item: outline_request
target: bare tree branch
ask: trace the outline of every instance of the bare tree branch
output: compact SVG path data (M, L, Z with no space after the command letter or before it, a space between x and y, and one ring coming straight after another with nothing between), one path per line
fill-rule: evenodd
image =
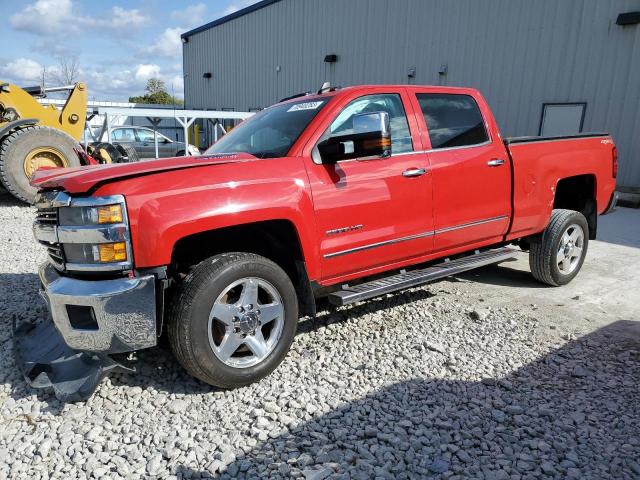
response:
M68 85L75 84L79 78L79 60L77 56L73 55L72 56L58 57L58 66L51 74L51 76L58 85Z

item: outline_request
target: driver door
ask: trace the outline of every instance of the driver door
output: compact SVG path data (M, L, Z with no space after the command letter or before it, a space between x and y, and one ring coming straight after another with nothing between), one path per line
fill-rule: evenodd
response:
M410 109L404 88L389 92L388 87L379 93L347 99L338 106L335 115L316 144L332 136L344 135L349 132L353 116L362 113L385 111L389 114L391 137L391 156L384 158L365 158L340 161L334 164L323 163L316 145L311 152L313 161L308 169L316 216L317 234L319 238L323 281L337 281L362 272L385 268L426 254L433 249L433 220L428 156L422 152L417 123Z

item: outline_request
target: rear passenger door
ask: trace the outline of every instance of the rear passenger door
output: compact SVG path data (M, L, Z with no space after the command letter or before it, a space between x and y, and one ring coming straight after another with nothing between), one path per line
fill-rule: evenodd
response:
M466 246L473 247L499 241L508 229L511 211L511 182L510 165L504 145L500 137L492 138L491 133L497 129L486 104L481 97L474 97L473 92L463 93L444 93L440 90L415 90L416 112L421 112L419 120L423 128L423 144L428 145L428 154L432 172L434 216L434 247L436 251Z

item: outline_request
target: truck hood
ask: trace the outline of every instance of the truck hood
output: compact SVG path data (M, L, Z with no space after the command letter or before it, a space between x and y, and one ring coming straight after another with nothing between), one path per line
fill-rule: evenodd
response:
M96 185L115 180L176 170L208 166L217 164L238 163L258 160L255 156L245 153L233 153L229 154L206 155L195 157L181 157L117 164L84 166L72 168L62 168L42 169L37 171L31 181L31 185L40 189L50 189L61 188L70 193L85 193Z

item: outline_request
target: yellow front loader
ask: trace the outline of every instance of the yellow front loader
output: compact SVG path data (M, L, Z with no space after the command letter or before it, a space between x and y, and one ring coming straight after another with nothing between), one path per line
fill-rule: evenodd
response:
M85 129L87 102L87 89L85 84L81 82L68 86L43 89L39 87L21 88L11 84L0 82L0 182L15 197L28 203L33 203L37 190L28 183L38 168L72 167L90 163L109 163L113 161L136 161L137 155L129 148L102 143L89 149L97 161L87 155L79 142ZM48 93L63 91L70 92L63 107L59 109L52 105L44 106L37 101L37 97L44 97Z
M78 144L85 127L87 99L87 90L84 83L44 90L38 87L23 89L14 85L0 82L0 180L5 188L19 199L32 204L37 191L28 183L36 170L43 167L68 167L81 165L80 154L82 147ZM36 98L55 91L70 91L69 95L63 108L59 109L52 105L46 106L40 104Z

